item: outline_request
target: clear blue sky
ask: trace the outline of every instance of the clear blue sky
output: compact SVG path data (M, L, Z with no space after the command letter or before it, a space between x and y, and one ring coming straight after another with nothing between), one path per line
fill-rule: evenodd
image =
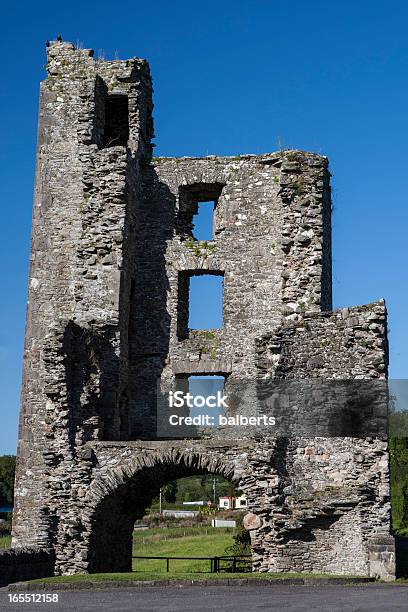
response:
M406 2L366 0L319 1L229 0L200 2L154 0L87 3L72 0L68 2L21 2L4 6L0 42L2 62L1 95L1 255L0 346L1 408L0 453L15 451L28 264L39 81L44 77L45 41L62 33L64 38L104 52L106 58L140 56L150 60L155 89L156 156L257 153L272 151L281 145L329 155L333 177L334 223L334 306L362 304L385 296L389 310L391 375L396 378L407 378L408 339L407 322L407 221L408 9Z

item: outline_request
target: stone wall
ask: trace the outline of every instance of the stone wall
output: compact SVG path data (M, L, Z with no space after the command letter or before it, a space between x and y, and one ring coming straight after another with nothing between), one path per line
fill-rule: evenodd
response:
M155 433L155 402L157 377L171 385L175 375L217 373L227 375L230 379L255 378L259 375L254 347L256 337L279 327L282 317L296 320L304 310L318 311L331 307L330 193L326 158L301 152L288 152L283 154L251 155L227 158L212 157L208 158L154 159L150 168L144 168L144 196L141 201L134 290L131 312L129 399L130 437L153 437ZM185 324L188 294L186 278L199 274L218 274L223 276L223 328L210 330L210 335L199 330L180 331L180 318ZM216 200L213 240L194 242L188 201L209 198Z
M47 577L53 575L55 561L53 552L35 549L6 549L0 551L0 587L16 582Z
M135 224L133 220L138 182L134 177L138 173L139 159L148 159L151 154L152 121L151 82L147 62L136 58L125 62L104 62L93 60L93 51L75 49L71 43L52 43L48 49L47 78L41 85L35 190L23 380L17 472L14 529L14 543L49 547L51 519L44 496L46 465L44 458L52 445L44 436L44 425L53 400L53 391L44 392L49 379L45 356L53 347L44 342L54 328L61 330L66 355L68 350L65 401L68 406L65 420L59 415L56 425L62 439L73 438L73 443L59 455L59 460L75 460L75 441L101 436L114 439L120 437L121 417L128 369L126 344L119 341L128 334L130 278L129 268L134 247L127 247ZM107 146L103 145L104 100L113 95L126 95L128 99L129 138L127 146ZM88 353L94 350L89 344L89 337L98 337L100 363L88 364L89 389L81 396L82 372L77 358L84 347L70 350L72 332L82 339L87 337ZM83 411L84 424L70 422L70 413Z
M248 497L248 511L260 519L257 528L251 531L254 571L330 572L335 574L378 575L385 579L392 577L394 562L392 541L385 528L389 520L388 470L385 441L350 438L335 439L315 438L266 438L262 441L238 440L166 441L158 442L93 442L80 458L81 478L71 484L71 497L65 502L56 488L49 494L61 516L56 551L57 573L123 571L131 571L131 532L135 520L142 517L146 508L165 482L193 474L213 473L227 478ZM381 555L376 555L378 537L387 542L389 556L386 563L381 567ZM57 475L62 485L70 479L61 473Z
M279 379L312 379L316 378L331 379L382 379L386 376L388 365L388 348L386 335L387 315L384 302L381 301L368 305L325 312L315 312L305 311L298 320L285 320L276 332L260 337L257 342L258 366L263 375Z
M165 481L196 473L219 473L228 478L248 495L250 512L256 517L251 532L255 571L302 571L392 576L387 442L381 435L305 436L276 436L252 430L217 440L217 432L206 432L203 440L157 440L157 384L165 391L190 374L225 374L226 386L236 381L335 379L385 380L387 372L386 314L383 303L331 312L331 207L327 158L300 151L226 157L152 159L152 87L147 62L139 59L105 62L93 59L91 51L56 42L48 48L48 76L41 86L37 163L13 540L13 547L33 546L55 552L57 574L130 569L132 526ZM188 285L190 276L209 273L223 276L223 328L212 330L188 330ZM213 239L196 241L193 216L200 200L215 201Z

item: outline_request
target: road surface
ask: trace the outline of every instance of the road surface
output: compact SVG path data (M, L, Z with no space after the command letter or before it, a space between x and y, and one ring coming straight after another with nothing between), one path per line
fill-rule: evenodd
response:
M109 591L58 591L59 603L9 603L9 592L2 590L0 594L0 608L3 612L36 610L92 612L110 611L121 612L209 612L266 611L275 610L281 612L380 612L401 611L408 612L408 586L386 585L346 586L260 586L183 587L161 587L117 589Z

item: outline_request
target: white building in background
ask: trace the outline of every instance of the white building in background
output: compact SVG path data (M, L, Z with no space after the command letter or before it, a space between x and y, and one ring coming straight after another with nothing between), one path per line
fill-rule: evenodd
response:
M231 497L223 496L219 497L219 503L218 505L220 510L222 509L226 510L245 509L247 508L247 499L245 495L242 495L238 497Z
M235 503L235 508L238 509L246 509L247 507L247 499L245 495L240 495L242 496L237 497Z

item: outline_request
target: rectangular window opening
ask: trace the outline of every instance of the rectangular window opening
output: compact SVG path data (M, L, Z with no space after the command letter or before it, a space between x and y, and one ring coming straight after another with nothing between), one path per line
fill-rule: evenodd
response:
M178 233L186 239L191 238L198 241L210 241L215 238L217 231L216 209L221 195L224 184L220 183L196 183L192 184L179 186L179 208L176 223Z
M193 216L193 236L196 240L203 241L211 241L214 237L214 214L216 203L214 200L209 200L205 201L197 201L197 212Z
M185 406L185 412L184 416L189 416L208 415L212 417L218 422L218 416L225 413L225 409L221 400L224 394L226 375L217 374L213 375L207 374L201 374L199 375L180 375L176 377L176 388L185 394L189 393L191 397L189 401L190 406Z
M179 272L178 317L178 335L179 339L188 338L190 330L213 330L223 329L223 294L224 276L222 272L210 272L206 273L188 272Z
M105 98L105 117L103 141L103 147L105 148L115 146L127 146L129 135L128 97L125 95L110 95Z

